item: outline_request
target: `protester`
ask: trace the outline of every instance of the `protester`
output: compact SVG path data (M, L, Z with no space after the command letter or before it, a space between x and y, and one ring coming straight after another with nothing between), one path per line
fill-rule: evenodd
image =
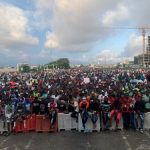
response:
M96 124L98 120L100 111L100 103L97 97L95 95L91 97L89 106L89 110L91 114L90 113L91 117L91 120L93 124L93 128L95 129L96 128Z
M102 123L104 127L104 130L107 129L105 130L109 129L110 125L110 114L111 104L108 100L108 97L106 96L105 95L104 100L101 104L102 119Z
M48 111L50 123L50 127L53 128L54 128L55 122L56 124L57 114L57 104L54 100L54 98L51 98L51 100L48 104Z
M144 100L143 102L142 98L138 99L135 103L134 107L135 113L135 127L138 132L139 129L141 133L143 133L144 123L144 119L145 105ZM138 121L140 120L140 126L138 122Z
M112 124L113 117L115 117L116 123L116 128L117 130L120 123L122 116L122 107L120 99L116 97L114 103L113 101L111 108L112 106L112 109L110 113L110 122L111 126Z
M86 130L86 126L85 126L87 121L89 117L88 108L89 110L89 103L87 99L85 98L87 97L83 97L79 105L81 117L84 130L85 131Z
M6 122L10 122L13 117L16 119L21 117L23 121L29 114L44 115L49 116L52 126L55 124L57 115L56 111L62 113L66 113L70 112L72 117L74 117L78 122L78 116L79 108L81 116L84 129L89 116L90 117L94 127L98 119L98 115L101 107L101 112L103 123L106 127L109 122L112 123L114 117L116 116L116 127L118 127L123 114L124 127L134 127L143 129L143 125L144 121L140 118L142 118L144 112L150 112L150 72L145 70L139 70L107 69L109 70L94 68L83 67L79 68L72 68L67 70L61 69L57 69L49 72L25 73L1 73L0 76L0 110L3 122L8 121ZM13 110L12 112L12 117L8 117L8 110L12 111L7 108L10 104ZM141 119L141 126L134 126L134 119L136 120ZM5 106L5 116L3 110ZM53 109L55 110L53 114ZM50 99L53 97L53 100Z

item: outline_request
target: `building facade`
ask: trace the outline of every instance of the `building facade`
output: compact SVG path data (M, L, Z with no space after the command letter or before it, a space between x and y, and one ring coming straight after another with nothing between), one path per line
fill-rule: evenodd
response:
M143 61L144 62L144 66L149 67L150 67L150 36L148 36L148 44L146 48L146 52L143 54L145 55L141 54L139 55L134 57L134 64L139 65L143 65Z

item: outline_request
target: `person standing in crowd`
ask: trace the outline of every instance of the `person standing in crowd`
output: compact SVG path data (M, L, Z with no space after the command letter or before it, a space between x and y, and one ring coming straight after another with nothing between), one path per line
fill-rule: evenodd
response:
M48 104L48 112L50 123L50 128L54 128L57 118L57 104L54 99L55 98L51 98L49 103Z
M4 101L0 100L0 121L4 122L3 123L3 130L5 128L6 124L5 111L5 105Z
M14 113L14 109L12 104L11 101L8 100L5 106L5 111L6 123L8 132L8 136L11 132L12 124L11 125L12 121L12 117Z
M92 96L94 97L91 97L89 108L90 114L91 112L90 118L91 116L91 120L93 124L93 126L94 130L97 126L96 125L99 117L100 107L100 103L97 97L96 96Z
M138 99L137 98L137 102L136 100L134 107L135 115L135 127L138 132L139 129L141 133L143 133L144 123L144 116L145 108L145 104L141 97ZM140 126L138 122L138 121L140 121Z

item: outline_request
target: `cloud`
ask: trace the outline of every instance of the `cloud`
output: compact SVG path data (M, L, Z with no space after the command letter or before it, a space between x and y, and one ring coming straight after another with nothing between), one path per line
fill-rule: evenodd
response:
M122 58L117 57L119 56L119 55L115 53L111 50L101 50L101 52L96 55L96 61L100 63L105 64L107 63L108 64L119 62L120 62Z
M149 11L150 1L148 0L141 1L139 0L127 0L126 3L127 4L128 4L129 13L131 18L130 22L131 21L133 20L134 21L134 25L141 26L146 26L150 27L150 15Z
M56 35L50 32L48 32L46 36L46 40L47 38L45 45L46 48L58 48L59 47L59 43L57 39Z
M53 7L55 0L34 0L36 6L36 10L33 16L34 16L34 26L39 29L49 28L51 26L53 13Z
M126 61L132 61L133 59L133 57L122 55L120 54L122 53L115 53L111 50L110 49L108 50L101 50L101 52L96 55L95 59L95 63L102 64L109 64L122 63Z
M110 26L114 24L115 22L115 24L121 22L121 23L124 22L129 19L129 15L128 8L125 6L121 4L119 4L116 9L107 11L103 17L102 20L103 25Z
M23 47L31 46L39 44L38 43L38 39L30 34L30 29L28 25L28 19L26 18L23 10L14 6L3 3L0 3L0 40L0 45L1 49L19 49Z
M2 58L1 60L3 60L3 62L0 61L1 66L3 64L10 64L11 61L11 65L17 64L18 62L21 63L25 62L29 62L30 58L30 54L26 52L21 50L17 50L17 53L15 50L15 52L8 49L3 49L5 50L2 50L1 49L0 54Z
M103 25L102 20L101 22L104 13L107 9L111 9L116 7L116 3L114 3L110 0L104 1L106 2L99 0L82 0L84 1L79 0L75 0L71 2L69 1L71 0L55 0L53 12L52 27L51 35L54 35L55 38L55 42L54 41L53 36L49 36L46 41L44 45L48 48L51 48L50 43L57 43L56 46L57 44L58 49L66 51L75 51L79 52L84 51L88 51L92 49L95 45L98 40L102 40L106 39L109 34L110 33L108 29L101 28Z
M28 3L31 4L30 9L24 9L24 3L17 2L18 6L14 3L8 4L11 2L4 3L0 2L0 50L1 58L6 55L12 61L20 61L19 59L28 60L35 62L49 61L52 48L55 58L66 57L70 58L71 62L76 63L80 62L85 63L97 62L97 55L104 61L104 57L107 53L108 62L120 61L125 58L130 58L140 53L142 48L140 37L134 34L130 36L125 47L122 45L122 53L120 50L112 51L108 41L112 41L111 38L115 38L118 43L111 44L113 49L121 48L120 43L128 38L124 33L130 34L132 30L126 32L125 30L116 30L106 27L125 26L134 27L143 26L150 27L150 15L149 11L150 1L148 0L141 1L133 0L128 0L124 1L118 0L113 1L111 0L71 0L32 0ZM95 54L98 48L101 49L99 54ZM35 38L32 33L40 38L40 42L36 36ZM109 50L103 50L104 48ZM115 55L115 52L119 53ZM39 52L42 48L43 50ZM123 35L123 37L119 38Z
M134 34L133 34L131 35L130 36L128 42L123 51L121 54L121 56L128 57L133 57L137 55L142 53L142 36L138 36Z

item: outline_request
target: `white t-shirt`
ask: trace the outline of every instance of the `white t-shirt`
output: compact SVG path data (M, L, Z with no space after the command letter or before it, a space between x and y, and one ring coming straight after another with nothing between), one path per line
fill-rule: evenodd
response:
M79 106L77 101L74 101L74 105L76 113L77 112L79 112Z

